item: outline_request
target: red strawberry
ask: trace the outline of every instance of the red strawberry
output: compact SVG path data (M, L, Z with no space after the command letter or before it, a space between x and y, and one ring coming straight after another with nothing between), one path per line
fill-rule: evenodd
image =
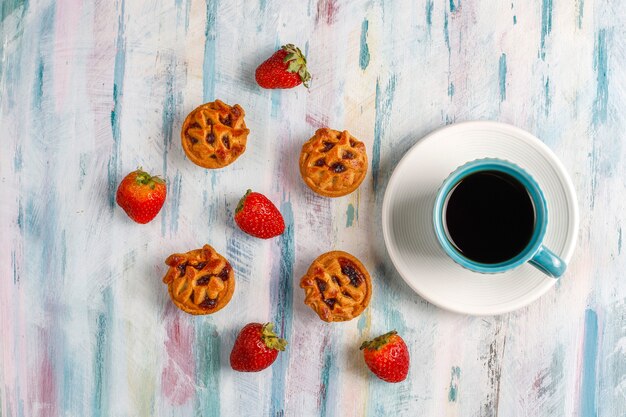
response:
M306 88L312 76L307 72L306 62L306 58L298 48L292 44L288 44L283 46L257 68L255 74L256 81L262 88L271 89L278 89L293 88L303 83Z
M166 196L166 186L164 181L158 177L153 176L139 169L125 176L120 184L117 191L116 198L117 203L127 214L131 219L138 223L144 224L149 222L158 214L164 203Z
M409 353L406 344L395 330L378 337L371 341L363 342L360 348L363 352L365 361L368 367L376 376L385 381L394 383L402 381L406 379L409 368Z
M285 226L283 218L281 214L274 204L262 194L248 190L239 202L235 212L234 219L238 226L245 232L256 237L266 239L274 237L283 233Z
M273 330L273 323L267 323L263 325L259 323L249 323L240 332L236 340L230 355L230 362L232 369L242 372L258 372L268 367L276 360L279 351L284 351L287 344L286 340L277 337Z

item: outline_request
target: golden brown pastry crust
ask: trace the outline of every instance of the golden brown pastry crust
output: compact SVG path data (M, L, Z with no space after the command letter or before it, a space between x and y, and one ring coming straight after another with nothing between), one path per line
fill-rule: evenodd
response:
M165 262L170 268L163 279L164 283L168 285L170 297L176 306L189 314L198 315L211 314L220 310L231 300L235 286L234 272L229 262L209 245L205 245L200 249L196 249L182 254L178 253L170 255Z
M299 160L300 172L304 181L314 192L327 197L338 197L346 195L357 189L366 176L368 163L365 145L354 137L347 131L342 132L326 128L316 130L316 134L303 145Z
M231 107L219 100L201 105L194 110L186 117L181 130L181 136L182 146L186 154L191 161L200 166L211 169L220 168L228 165L235 161L245 150L249 131L246 126L244 120L245 113L242 107L237 104Z
M300 285L305 291L305 304L309 305L319 316L323 320L327 322L345 321L353 319L362 313L369 303L372 291L371 279L369 273L360 261L351 254L341 251L331 251L320 256L314 260L307 272L301 279Z

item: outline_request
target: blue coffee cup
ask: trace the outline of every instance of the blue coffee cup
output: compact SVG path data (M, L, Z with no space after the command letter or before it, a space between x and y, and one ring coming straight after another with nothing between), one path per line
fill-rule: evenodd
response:
M542 272L553 278L559 278L566 270L566 263L555 254L543 245L548 222L548 212L545 197L539 186L532 176L518 166L508 161L492 158L485 158L466 163L451 173L441 186L435 199L433 217L435 233L442 248L449 257L464 268L480 273L499 273L508 271L518 267L528 262ZM524 187L534 206L534 226L529 240L523 249L508 259L495 263L485 263L474 260L466 256L455 244L450 237L446 223L446 204L451 194L460 183L471 175L477 173L494 171L514 178Z

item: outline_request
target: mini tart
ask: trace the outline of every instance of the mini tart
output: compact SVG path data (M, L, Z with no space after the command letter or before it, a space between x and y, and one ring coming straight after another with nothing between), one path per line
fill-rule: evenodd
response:
M219 100L201 105L193 110L186 118L183 124L181 132L182 146L188 158L197 165L211 169L222 168L234 162L246 150L247 137L249 133L244 121L245 112L242 107L238 105L230 106Z
M301 281L299 286L305 290L305 303L315 311L323 321L329 322L348 321L360 315L369 304L372 291L371 279L369 273L360 261L350 254L342 251L333 251L324 254L315 259Z
M170 296L175 305L189 314L198 315L212 314L218 311L228 304L232 297L235 286L234 272L229 262L209 245L205 245L200 249L195 249L183 254L178 253L170 255L165 262L169 268L162 281L168 286Z
M301 176L306 184L315 192L325 197L338 197L346 195L357 189L366 176L368 163L366 151L364 143L356 139L347 131L342 132L326 128L321 128L316 131L315 135L304 144L301 151L299 163Z

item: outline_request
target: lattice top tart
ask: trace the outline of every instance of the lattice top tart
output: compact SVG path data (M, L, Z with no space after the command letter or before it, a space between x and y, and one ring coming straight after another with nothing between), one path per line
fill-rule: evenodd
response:
M311 265L306 274L302 277L300 285L305 291L305 304L309 305L319 316L323 320L328 322L345 321L350 320L362 313L369 303L372 291L371 279L369 273L360 261L350 254L342 251L332 251L319 256Z
M201 105L193 110L186 118L182 126L181 137L183 149L190 160L200 166L211 169L220 168L228 165L235 161L246 149L247 137L249 133L244 121L245 112L242 107L237 104L233 106L228 105L219 100Z
M168 285L170 297L176 306L188 313L196 315L212 314L223 308L231 300L235 286L234 272L229 262L209 245L205 245L200 249L196 249L182 254L178 253L170 255L164 262L170 267L163 279L164 283Z
M364 143L356 139L347 131L342 132L326 128L322 128L317 130L313 137L303 145L299 162L301 175L306 184L315 192L325 197L338 197L346 195L357 189L366 176L368 162Z

